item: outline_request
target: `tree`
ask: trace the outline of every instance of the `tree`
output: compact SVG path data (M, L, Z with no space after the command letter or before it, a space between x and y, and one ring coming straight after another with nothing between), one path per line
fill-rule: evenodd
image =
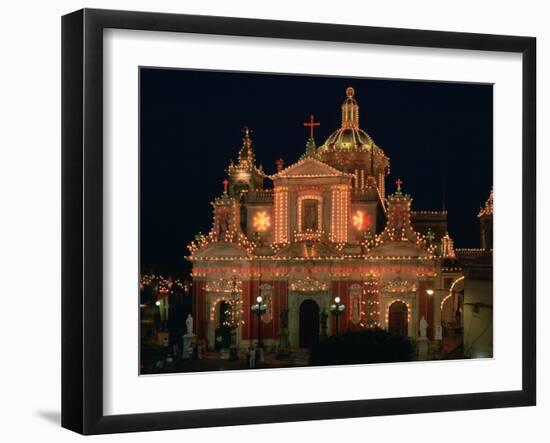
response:
M339 336L331 336L321 341L313 347L310 357L310 365L332 365L377 363L400 362L413 360L413 347L411 341L406 337L390 334L384 330L377 328L373 328L361 331L349 332Z

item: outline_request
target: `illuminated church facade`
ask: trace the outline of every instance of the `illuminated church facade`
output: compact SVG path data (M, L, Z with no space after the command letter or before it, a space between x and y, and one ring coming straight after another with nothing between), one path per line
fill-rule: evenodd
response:
M422 317L428 322L426 337L433 342L441 338L441 325L459 322L464 275L460 256L475 256L492 247L492 195L480 216L482 245L480 249L456 250L447 230L447 213L443 211L412 211L412 196L407 194L401 181L397 180L393 193L388 193L389 157L359 125L359 105L350 86L343 103L341 125L322 145L317 146L313 138L314 120L304 124L312 130L304 153L298 161L288 166L279 159L276 172L270 175L257 166L250 132L246 128L236 162L230 162L223 194L212 202L213 222L209 234L198 234L189 246L193 285L193 313L196 335L210 350L215 349L225 329L234 328L238 347L242 349L254 345L258 336L258 316L251 310L259 295L267 308L260 321L262 341L267 349L284 352L311 347L320 337L336 333L336 319L330 308L337 296L345 307L338 319L338 332L376 327L416 339L421 332L420 324Z

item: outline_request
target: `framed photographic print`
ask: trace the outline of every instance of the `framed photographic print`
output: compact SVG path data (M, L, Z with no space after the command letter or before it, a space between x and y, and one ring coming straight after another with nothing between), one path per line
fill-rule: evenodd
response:
M63 249L62 426L84 434L92 434L534 405L536 400L535 309L535 38L230 18L84 9L62 17L63 86Z

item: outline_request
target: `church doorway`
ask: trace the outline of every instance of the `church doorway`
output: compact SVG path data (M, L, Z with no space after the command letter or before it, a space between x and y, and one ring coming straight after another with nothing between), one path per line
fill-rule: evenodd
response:
M299 344L301 348L310 348L319 341L320 321L319 305L314 300L306 300L300 305L299 312Z
M218 324L216 325L215 336L215 350L219 351L223 349L228 349L230 345L231 335L230 337L231 331L229 326L225 324L226 318L230 309L230 305L226 301L221 301L218 305L219 312L217 317L218 319Z
M401 301L395 301L389 306L388 332L392 334L404 336L408 336L408 312L406 304Z

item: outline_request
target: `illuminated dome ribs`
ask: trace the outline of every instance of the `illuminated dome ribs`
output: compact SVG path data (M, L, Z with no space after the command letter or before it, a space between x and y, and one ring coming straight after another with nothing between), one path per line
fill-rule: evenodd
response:
M377 146L371 136L359 127L359 106L355 98L355 90L349 86L346 91L346 98L341 108L342 119L340 128L334 131L318 149L317 153L322 161L344 172L354 174L354 189L358 191L366 189L368 177L373 177L381 195L385 197L385 176L389 174L389 159L381 148Z

